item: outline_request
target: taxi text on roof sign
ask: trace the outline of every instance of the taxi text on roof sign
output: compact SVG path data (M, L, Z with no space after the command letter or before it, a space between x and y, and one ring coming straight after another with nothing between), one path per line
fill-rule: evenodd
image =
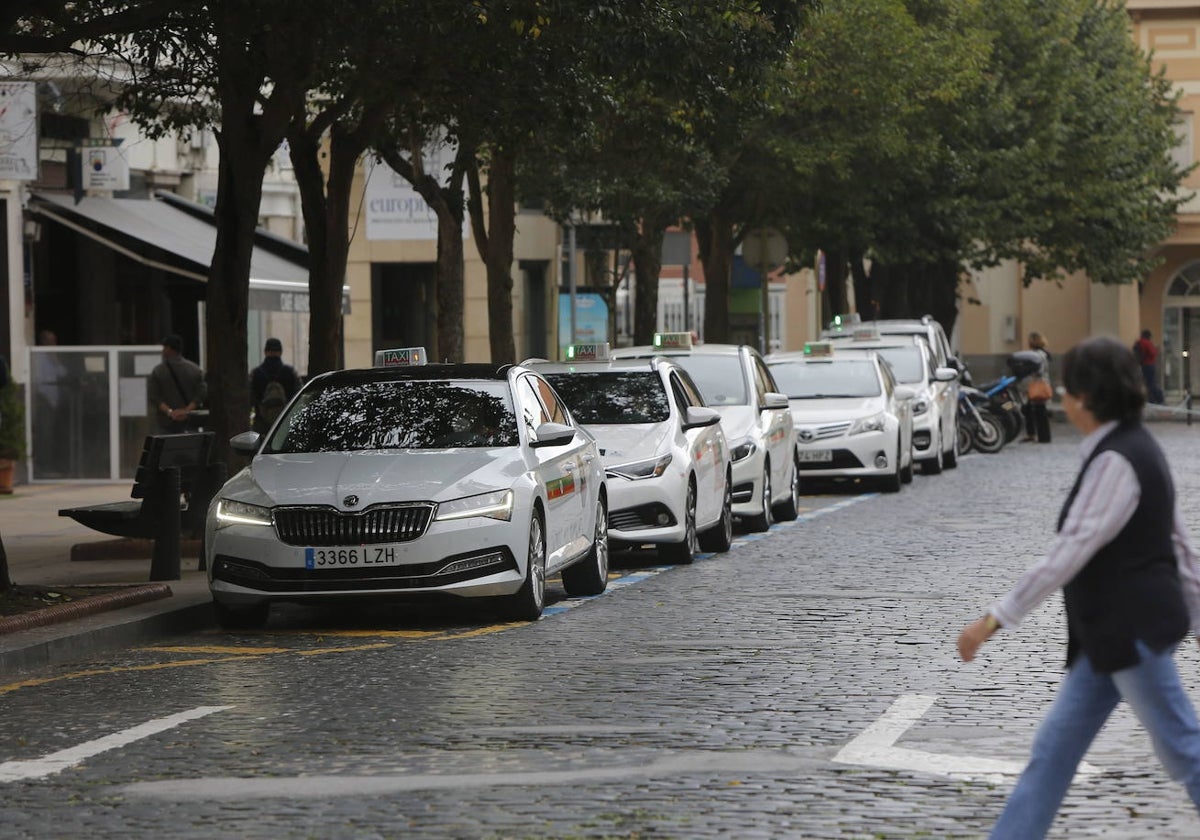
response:
M610 355L610 343L606 342L590 343L568 345L566 355L568 361L578 361L607 360Z
M880 335L877 329L872 327L860 327L855 328L852 334L852 339L856 341L872 341L880 339Z
M375 367L417 366L426 364L426 355L424 347L410 347L408 348L387 349L376 351L374 363Z
M663 333L655 333L653 343L656 348L663 349L691 349L693 345L692 333L688 332L665 332Z
M817 342L807 342L804 347L804 355L811 358L826 357L831 357L833 354L833 346L832 342L826 341L819 341Z

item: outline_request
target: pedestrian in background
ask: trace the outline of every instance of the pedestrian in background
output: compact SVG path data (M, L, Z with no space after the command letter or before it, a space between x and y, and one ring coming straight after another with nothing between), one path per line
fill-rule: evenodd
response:
M162 361L151 371L147 383L148 404L153 408L157 433L178 433L186 431L187 414L203 404L207 394L207 388L203 371L199 366L183 356L183 341L179 335L171 334L162 339Z
M958 653L968 663L999 627L1012 628L1057 589L1063 588L1068 630L1067 669L1057 695L1036 734L1029 761L990 836L995 840L1031 840L1045 836L1086 750L1120 700L1127 702L1151 737L1157 755L1171 777L1182 784L1200 811L1200 724L1180 682L1173 658L1177 644L1190 633L1200 636L1200 564L1183 521L1169 468L1158 444L1141 422L1145 390L1131 349L1111 338L1092 338L1069 350L1063 359L1063 404L1069 420L1083 435L1080 471L1059 515L1057 533L1046 556L1029 568L1007 595L995 602L984 616L963 629L958 639Z
M1053 392L1049 373L1050 356L1044 336L1040 332L1034 331L1028 335L1028 348L1041 356L1041 364L1026 386L1026 400L1022 408L1025 420L1026 435L1023 441L1028 442L1050 443L1051 437L1048 404Z
M300 386L299 378L294 368L284 363L282 359L282 342L276 338L268 338L264 345L264 361L251 372L251 400L254 411L252 429L260 434L265 434L286 405L298 391Z
M1144 329L1133 346L1134 353L1139 363L1146 390L1148 402L1161 404L1165 401L1163 391L1158 384L1157 367L1157 359L1159 352L1152 340L1152 332L1148 329Z

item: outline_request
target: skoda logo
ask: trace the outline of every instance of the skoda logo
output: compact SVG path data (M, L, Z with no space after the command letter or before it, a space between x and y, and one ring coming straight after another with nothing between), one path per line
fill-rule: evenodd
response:
M815 434L812 430L808 429L804 429L799 432L800 439L807 442L811 441L815 438Z
M353 507L359 505L359 496L351 494L344 498L343 503L346 507Z

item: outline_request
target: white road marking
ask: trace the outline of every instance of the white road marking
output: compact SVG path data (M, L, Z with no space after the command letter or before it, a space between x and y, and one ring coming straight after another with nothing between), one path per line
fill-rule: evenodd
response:
M10 761L0 764L0 783L41 778L58 773L100 753L125 746L131 743L178 726L186 722L228 709L233 706L202 706L181 713L157 719L66 749L35 759Z
M896 741L922 716L930 709L936 700L936 695L909 694L898 697L883 715L842 748L833 758L833 762L894 770L917 772L949 777L1002 782L1005 777L1019 775L1025 767L1025 762L988 758L940 754L895 746ZM1082 761L1076 773L1087 775L1102 772L1093 765Z

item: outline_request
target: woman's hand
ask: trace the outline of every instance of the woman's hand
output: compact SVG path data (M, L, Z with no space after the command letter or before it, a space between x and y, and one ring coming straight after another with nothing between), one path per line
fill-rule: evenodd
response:
M973 660L980 646L991 637L999 626L994 617L988 614L968 625L961 631L957 644L959 655L965 663Z

